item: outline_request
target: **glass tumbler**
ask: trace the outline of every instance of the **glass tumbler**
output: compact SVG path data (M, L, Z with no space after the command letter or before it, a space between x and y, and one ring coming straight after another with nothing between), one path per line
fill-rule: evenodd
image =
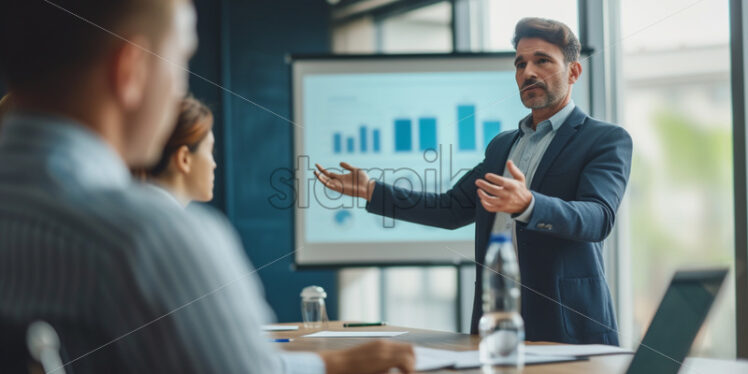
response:
M317 329L322 328L326 328L328 320L325 303L326 293L322 287L316 286L308 286L303 289L301 293L301 309L304 328Z

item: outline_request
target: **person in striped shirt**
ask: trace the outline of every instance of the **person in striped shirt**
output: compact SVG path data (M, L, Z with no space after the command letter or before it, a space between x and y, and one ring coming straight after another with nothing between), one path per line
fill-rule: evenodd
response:
M221 214L203 206L188 212L133 180L129 168L146 168L155 163L173 127L179 103L187 89L186 63L196 47L194 7L186 0L60 0L52 1L0 1L0 70L14 96L13 110L5 117L0 142L0 318L11 321L46 320L58 330L66 356L65 369L75 372L284 373L378 373L394 368L407 372L414 368L413 348L403 343L378 341L345 350L313 353L280 353L261 335L260 326L270 315L258 278L242 251L236 234Z

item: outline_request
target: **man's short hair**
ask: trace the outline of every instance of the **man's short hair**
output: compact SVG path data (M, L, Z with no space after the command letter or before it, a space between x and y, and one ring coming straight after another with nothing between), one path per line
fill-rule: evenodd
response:
M0 0L0 73L11 89L54 89L61 84L74 84L75 78L118 42L137 34L145 36L157 42L168 26L174 0Z
M515 34L512 42L515 49L522 38L539 38L557 46L561 49L566 63L578 61L581 48L580 42L568 26L558 21L548 19L531 17L521 19L517 24L515 28Z

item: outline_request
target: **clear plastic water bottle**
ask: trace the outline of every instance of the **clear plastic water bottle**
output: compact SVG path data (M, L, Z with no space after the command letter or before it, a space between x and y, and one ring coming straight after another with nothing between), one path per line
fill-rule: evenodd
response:
M483 271L483 315L479 322L479 330L481 338L479 349L481 364L485 366L497 364L519 367L524 367L524 323L520 313L520 275L518 263L510 232L492 233L486 255Z

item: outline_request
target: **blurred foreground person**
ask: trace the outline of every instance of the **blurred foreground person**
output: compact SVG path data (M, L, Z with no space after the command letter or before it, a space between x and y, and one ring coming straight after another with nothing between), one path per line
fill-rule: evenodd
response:
M0 319L23 321L42 318L58 330L67 357L66 369L76 373L382 373L394 367L410 372L414 366L411 346L392 342L376 342L342 351L281 354L273 348L259 329L270 314L257 278L224 216L200 206L191 214L132 180L129 168L148 168L156 162L175 123L179 103L187 89L187 61L196 48L195 13L191 2L176 0L100 0L4 1L0 1L0 72L13 95L13 110L4 117L0 148Z

